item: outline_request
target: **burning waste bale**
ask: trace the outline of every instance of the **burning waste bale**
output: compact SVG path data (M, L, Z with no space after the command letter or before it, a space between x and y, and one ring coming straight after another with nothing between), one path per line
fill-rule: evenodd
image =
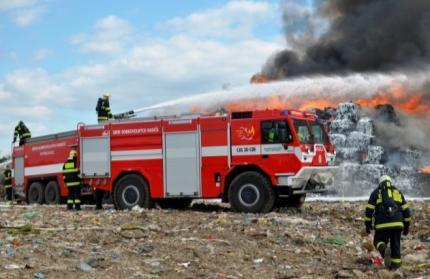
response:
M389 124L401 127L402 124L393 106L388 104L375 106L374 110L363 109L357 104L352 102L340 103L335 110L334 120L328 121L331 139L337 151L337 162L339 169L336 182L330 191L348 196L367 195L375 186L379 177L384 174L389 174L395 178L398 186L402 188L408 195L422 195L422 180L416 178L424 151L407 146L400 147L392 146L385 140L383 130L385 125ZM330 108L325 110L334 111Z

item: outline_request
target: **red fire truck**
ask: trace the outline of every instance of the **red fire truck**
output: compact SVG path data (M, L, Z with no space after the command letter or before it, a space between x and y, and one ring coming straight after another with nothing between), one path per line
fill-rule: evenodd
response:
M234 210L246 212L268 212L277 204L298 206L302 204L308 192L325 192L325 186L331 182L336 169L334 165L335 153L325 129L319 122L315 114L293 110L265 110L216 115L192 115L114 120L95 125L78 124L77 130L29 139L25 145L13 148L13 179L15 190L30 203L59 203L69 193L62 179L62 166L72 148L78 150L78 162L84 184L83 195L92 193L92 189L98 188L110 193L116 208L125 209L136 206L149 207L155 202L168 206L187 206L196 198L221 198L223 202L229 202Z

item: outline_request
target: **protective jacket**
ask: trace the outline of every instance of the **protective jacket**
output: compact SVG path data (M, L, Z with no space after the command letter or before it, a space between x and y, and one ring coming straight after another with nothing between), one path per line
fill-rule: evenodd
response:
M67 161L65 163L64 162L62 174L63 172L63 178L66 185L68 187L80 186L81 184L81 178L80 171L77 167L76 160L77 162L77 157L75 156L73 157L69 157Z
M11 171L10 169L6 169L3 174L4 176L4 187L7 189L12 187L11 180Z
M365 212L365 223L367 228L372 228L372 218L374 221L374 226L375 230L400 229L406 228L406 230L409 228L411 220L411 212L403 194L396 187L392 186L390 181L385 181L380 184L378 188L374 190L370 196Z
M99 98L97 104L96 109L98 117L98 121L104 121L108 120L112 118L112 115L109 102L109 99L103 98Z
M31 138L31 133L28 128L27 128L23 122L20 122L16 127L14 132L14 136L13 141L15 143L18 136L21 142L22 141L28 138Z

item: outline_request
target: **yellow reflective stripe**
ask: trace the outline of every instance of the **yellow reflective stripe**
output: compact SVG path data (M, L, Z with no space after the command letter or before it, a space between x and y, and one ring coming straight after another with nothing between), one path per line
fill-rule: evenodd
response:
M376 247L377 251L381 245L386 243L382 242L378 242Z
M71 183L66 183L67 186L75 186L80 185L80 182L69 182Z
M79 169L75 168L73 169L65 169L64 168L63 173L68 173L79 172Z
M73 200L67 200L68 205L69 204L73 204Z
M411 221L411 217L407 217L409 218L405 218L404 221L406 222L410 222Z
M23 137L27 136L31 136L31 133L26 133L22 134Z
M387 191L388 195L391 199L393 195L392 194L392 190L391 189L387 189Z
M408 207L409 209L408 204L404 204L403 206L402 204L402 210L406 210Z
M398 190L396 190L398 189L394 190L393 194L393 198L396 202L401 203L402 203L402 197Z
M387 183L387 187L391 187L391 182L389 180Z
M375 209L375 205L369 204L367 204L367 208L374 210Z
M68 169L75 168L75 166L74 162L66 162L64 166L67 170Z
M372 218L366 217L363 219L366 221L372 221Z
M391 258L391 262L394 263L400 264L401 263L401 259L397 258Z
M403 227L403 222L391 222L389 223L379 224L375 226L375 229L389 228L392 227Z
M7 185L3 186L7 189L7 188L11 188L13 186L11 185Z
M108 117L98 117L98 120L108 120Z
M81 203L81 200L77 199L79 200L74 200L75 203Z

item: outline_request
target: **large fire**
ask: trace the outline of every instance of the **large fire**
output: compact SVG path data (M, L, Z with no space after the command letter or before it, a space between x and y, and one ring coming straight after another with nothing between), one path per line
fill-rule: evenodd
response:
M259 99L233 102L225 106L226 111L262 109L273 109L294 108L302 110L317 109L323 109L327 107L336 107L340 102L352 101L364 107L373 107L384 104L391 104L398 110L402 111L409 114L420 115L430 115L430 99L426 100L424 93L410 90L401 84L394 84L386 90L375 93L371 98L358 98L354 100L338 97L332 97L328 94L324 94L324 97L315 97L315 93L301 98L284 96L271 96L264 99ZM251 78L251 83L261 83L270 82L270 79L260 74L256 74Z
M421 168L419 172L422 173L430 174L430 165L428 166L424 166L426 167Z

